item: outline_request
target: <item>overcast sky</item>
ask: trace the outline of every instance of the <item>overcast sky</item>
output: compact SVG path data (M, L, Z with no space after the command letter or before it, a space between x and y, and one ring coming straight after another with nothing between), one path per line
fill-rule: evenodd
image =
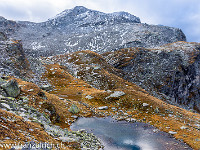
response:
M142 23L155 24L160 24L168 26L176 27L181 28L187 37L187 41L194 42L200 42L200 0L0 0L0 15L8 19L17 20L22 20L38 22L46 21L47 19L52 17L66 9L70 9L76 6L84 6L90 9L96 10L108 13L113 12L122 11L126 11L140 18Z

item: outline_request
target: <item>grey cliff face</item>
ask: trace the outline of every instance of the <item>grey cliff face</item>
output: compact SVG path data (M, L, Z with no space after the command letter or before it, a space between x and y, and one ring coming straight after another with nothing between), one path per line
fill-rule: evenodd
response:
M26 58L21 42L16 40L16 41L11 40L7 39L7 36L2 32L0 32L0 54L1 52L0 59L0 73L2 74L15 76L20 77L18 76L22 77L26 76L30 70L29 67L29 63Z
M64 11L53 18L41 23L25 22L19 22L14 26L8 28L13 30L10 38L21 39L26 53L31 55L38 56L47 56L59 54L62 54L66 52L72 52L80 50L91 50L100 53L111 51L121 48L130 47L153 47L173 42L180 41L185 41L186 37L180 29L162 26L154 25L150 25L141 23L139 18L126 12L104 13L92 10L86 8L81 6L78 6L74 8ZM11 32L4 24L9 21L4 18L0 23L1 24L0 29L5 30L8 35Z
M196 110L200 112L200 83L199 85L200 74L199 69L200 71L200 44L196 43L176 42L177 43L168 44L154 49L136 48L129 48L117 51L113 53L107 53L103 54L106 60L116 68L124 71L123 78L135 83L149 92L149 93L162 99L168 100L170 102L179 104L186 108L191 108Z

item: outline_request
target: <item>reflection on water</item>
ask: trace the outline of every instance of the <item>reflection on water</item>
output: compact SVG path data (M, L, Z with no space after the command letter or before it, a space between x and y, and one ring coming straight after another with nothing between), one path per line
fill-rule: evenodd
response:
M155 128L149 125L142 123L130 123L123 121L118 122L114 120L111 118L79 118L71 127L72 130L86 129L89 132L93 132L96 136L100 138L102 142L105 146L105 150L157 150L174 149L172 150L191 149L187 145L176 140L170 135L166 133L162 132L156 132L155 134Z

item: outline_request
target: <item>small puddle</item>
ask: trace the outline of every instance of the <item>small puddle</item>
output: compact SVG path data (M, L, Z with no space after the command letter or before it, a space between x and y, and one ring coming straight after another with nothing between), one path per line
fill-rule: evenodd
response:
M101 141L104 146L105 146L104 150L171 150L192 150L192 148L191 148L183 142L181 142L173 138L174 137L169 134L164 132L159 131L154 127L150 125L143 123L138 122L134 123L131 123L123 121L117 121L109 117L107 118L99 118L93 117L95 118L79 118L76 122L72 124L71 129L74 130L85 129L86 131L94 133Z

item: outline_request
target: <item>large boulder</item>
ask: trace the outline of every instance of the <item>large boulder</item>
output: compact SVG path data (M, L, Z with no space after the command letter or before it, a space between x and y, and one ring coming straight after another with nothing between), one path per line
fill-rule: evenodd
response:
M7 96L17 98L15 97L19 96L20 92L20 89L16 80L14 79L13 79L9 81L1 85L0 85L3 90L7 93Z

